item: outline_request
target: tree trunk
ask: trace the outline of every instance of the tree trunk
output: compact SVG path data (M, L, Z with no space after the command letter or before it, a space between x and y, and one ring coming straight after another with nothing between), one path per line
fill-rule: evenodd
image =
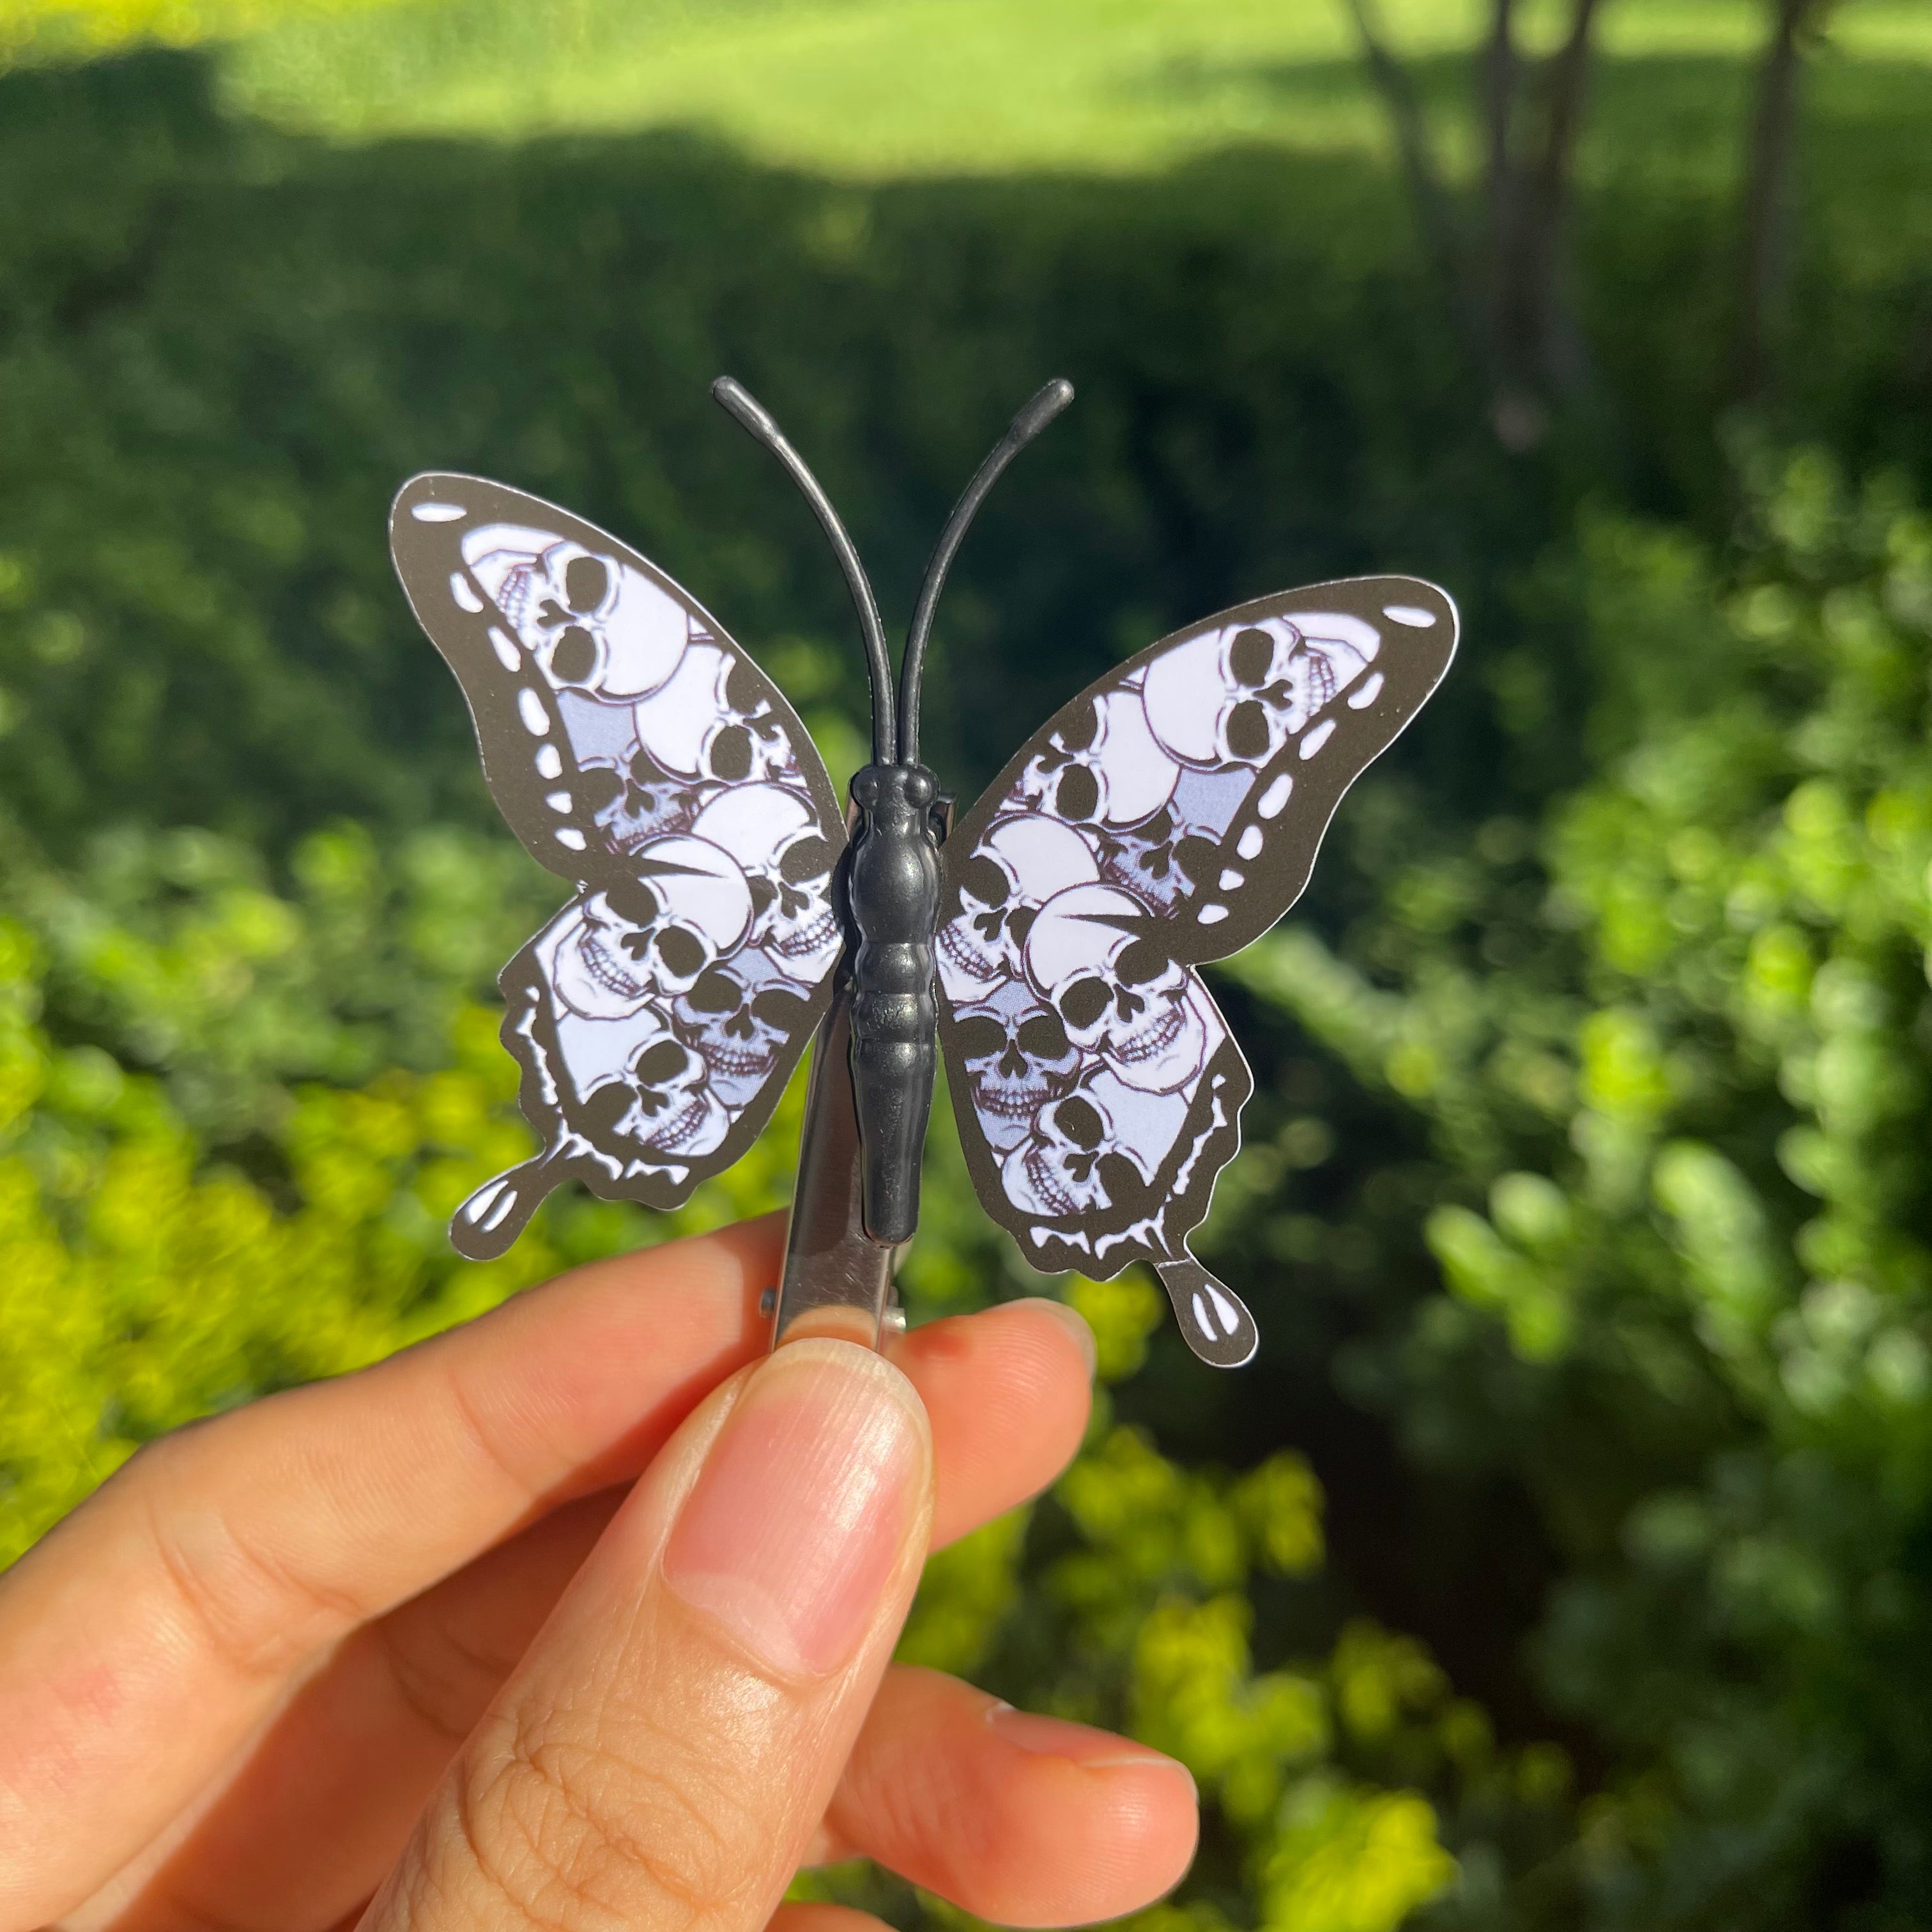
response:
M1742 215L1741 278L1733 358L1738 398L1746 402L1761 401L1772 386L1775 351L1789 277L1792 241L1793 158L1803 33L1822 10L1816 0L1774 0L1774 22L1760 71L1756 101L1750 132Z
M1504 446L1520 452L1533 448L1546 433L1550 398L1576 387L1583 374L1581 340L1564 287L1570 192L1599 0L1572 0L1569 30L1561 47L1532 74L1521 58L1516 40L1516 0L1491 0L1490 24L1480 63L1480 104L1484 138L1480 245L1470 245L1430 148L1425 115L1412 78L1381 32L1372 0L1347 0L1370 76L1388 111L1422 242L1490 396L1491 424ZM1533 80L1539 113L1532 145L1523 126L1522 96Z
M1584 374L1581 337L1567 289L1568 219L1576 149L1581 130L1598 0L1574 0L1570 27L1562 44L1544 63L1538 76L1541 110L1539 145L1533 157L1511 169L1514 216L1497 297L1496 326L1502 376L1496 404L1498 432L1506 442L1524 447L1540 439L1544 404L1576 388Z
M1434 157L1422 105L1409 73L1393 52L1380 29L1372 0L1347 0L1369 72L1388 109L1407 188L1425 255L1443 288L1452 316L1467 338L1472 323L1462 241L1454 208Z
M1515 104L1521 69L1514 38L1515 0L1493 0L1490 28L1483 56L1481 100L1484 138L1484 195L1486 253L1484 279L1486 302L1493 314L1497 308L1519 212L1513 142Z

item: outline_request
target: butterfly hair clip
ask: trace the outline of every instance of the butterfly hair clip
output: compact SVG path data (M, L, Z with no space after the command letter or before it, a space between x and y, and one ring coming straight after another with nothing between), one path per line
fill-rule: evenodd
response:
M876 1342L896 1315L893 1266L918 1225L920 1163L941 1051L968 1167L984 1206L1039 1270L1109 1278L1135 1261L1152 1266L1196 1354L1220 1366L1245 1363L1258 1342L1249 1310L1189 1252L1219 1172L1234 1154L1252 1076L1198 969L1264 934L1299 896L1340 796L1413 718L1446 673L1458 634L1455 605L1438 587L1408 577L1364 577L1265 596L1185 628L1120 664L1048 719L964 815L920 756L920 674L944 580L981 502L1011 460L1072 400L1064 380L1040 391L979 469L942 530L919 596L896 685L875 599L853 544L824 492L770 416L726 377L713 394L783 464L812 506L844 572L871 675L872 753L842 811L824 764L783 693L697 600L650 561L583 520L509 487L460 474L416 476L393 506L392 550L412 608L462 686L491 791L515 835L575 893L503 969L503 1040L521 1067L520 1101L542 1151L476 1190L452 1222L454 1246L475 1260L501 1256L560 1184L668 1210L742 1154L766 1124L808 1040L817 1036L774 1336L830 1330Z

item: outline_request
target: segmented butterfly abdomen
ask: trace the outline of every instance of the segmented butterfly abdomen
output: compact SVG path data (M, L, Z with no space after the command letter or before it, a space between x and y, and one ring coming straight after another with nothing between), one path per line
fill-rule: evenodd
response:
M852 958L851 1064L862 1160L862 1212L866 1234L874 1241L892 1246L910 1239L918 1223L920 1167L937 1067L934 937L940 896L939 850L934 815L938 789L932 774L920 766L868 766L854 777L852 796L860 815L851 847L847 893L856 940Z

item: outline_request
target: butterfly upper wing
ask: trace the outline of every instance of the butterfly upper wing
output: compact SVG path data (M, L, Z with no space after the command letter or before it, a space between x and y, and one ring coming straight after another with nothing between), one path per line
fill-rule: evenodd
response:
M468 476L430 473L406 483L392 511L392 545L400 578L423 628L457 674L474 722L487 781L507 822L538 862L577 884L578 893L503 970L504 1040L520 1064L522 1106L545 1142L538 1157L488 1183L459 1209L451 1234L460 1252L483 1259L505 1250L550 1187L574 1177L600 1194L668 1208L736 1159L760 1130L826 1006L841 938L830 894L844 829L832 784L802 724L775 686L693 598L647 560L582 519L508 487Z
M1436 586L1406 578L1368 578L1312 586L1239 606L1162 640L1117 668L1042 726L949 837L938 947L943 1034L968 1161L983 1201L1038 1267L1108 1276L1136 1258L1156 1267L1195 1352L1224 1366L1246 1360L1258 1340L1248 1311L1187 1253L1186 1236L1206 1214L1216 1174L1239 1148L1238 1112L1252 1088L1249 1070L1195 967L1238 950L1274 925L1300 893L1342 794L1416 714L1448 670L1458 633L1454 603Z

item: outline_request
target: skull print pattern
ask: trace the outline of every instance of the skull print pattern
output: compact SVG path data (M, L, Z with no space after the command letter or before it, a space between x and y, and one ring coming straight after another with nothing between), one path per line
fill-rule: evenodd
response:
M1446 674L1457 642L1456 608L1436 586L1394 575L1346 580L1257 600L1176 633L1116 668L1046 722L958 822L917 749L920 669L945 571L991 482L1072 394L1051 382L1024 407L955 508L929 563L896 683L870 586L836 512L775 424L740 388L722 378L713 393L791 471L840 558L864 634L873 700L873 761L855 776L849 821L798 718L772 682L696 601L649 561L581 519L511 488L466 476L431 473L406 484L392 512L392 548L410 602L466 694L490 788L515 836L574 895L503 970L504 1041L520 1065L522 1108L542 1141L536 1156L476 1188L452 1223L454 1245L478 1260L502 1255L551 1188L573 1178L602 1196L668 1210L742 1154L765 1124L808 1037L850 1040L850 1084L815 1072L806 1139L842 1091L858 1165L810 1191L823 1213L794 1220L774 1332L782 1336L794 1267L816 1268L816 1238L866 1296L881 1276L839 1244L890 1250L916 1226L919 1166L939 1036L968 1166L984 1204L1037 1268L1108 1278L1137 1261L1153 1267L1196 1354L1222 1366L1249 1360L1258 1341L1252 1315L1189 1250L1220 1171L1235 1154L1251 1074L1198 969L1258 938L1298 898L1342 794L1411 721Z
M457 1210L451 1235L460 1252L484 1260L503 1252L552 1187L574 1178L602 1196L669 1208L739 1156L760 1130L830 998L830 976L842 944L830 892L844 833L834 792L808 738L779 692L694 599L646 560L578 518L503 486L465 476L429 474L406 484L392 513L392 550L413 609L463 686L492 790L512 828L539 862L575 884L577 893L503 970L504 1040L522 1066L522 1106L544 1142L537 1156L484 1184Z
M1380 577L1331 584L1246 604L1156 644L1066 706L1022 749L949 840L938 947L942 1028L968 1163L988 1210L1010 1228L1035 1266L1108 1277L1136 1259L1155 1268L1195 1352L1224 1366L1247 1359L1258 1340L1252 1315L1189 1252L1186 1238L1205 1215L1216 1174L1238 1147L1238 1115L1252 1085L1248 1068L1196 968L1244 946L1273 924L1298 896L1342 793L1418 712L1446 671L1456 641L1456 612L1443 592L1414 579Z

